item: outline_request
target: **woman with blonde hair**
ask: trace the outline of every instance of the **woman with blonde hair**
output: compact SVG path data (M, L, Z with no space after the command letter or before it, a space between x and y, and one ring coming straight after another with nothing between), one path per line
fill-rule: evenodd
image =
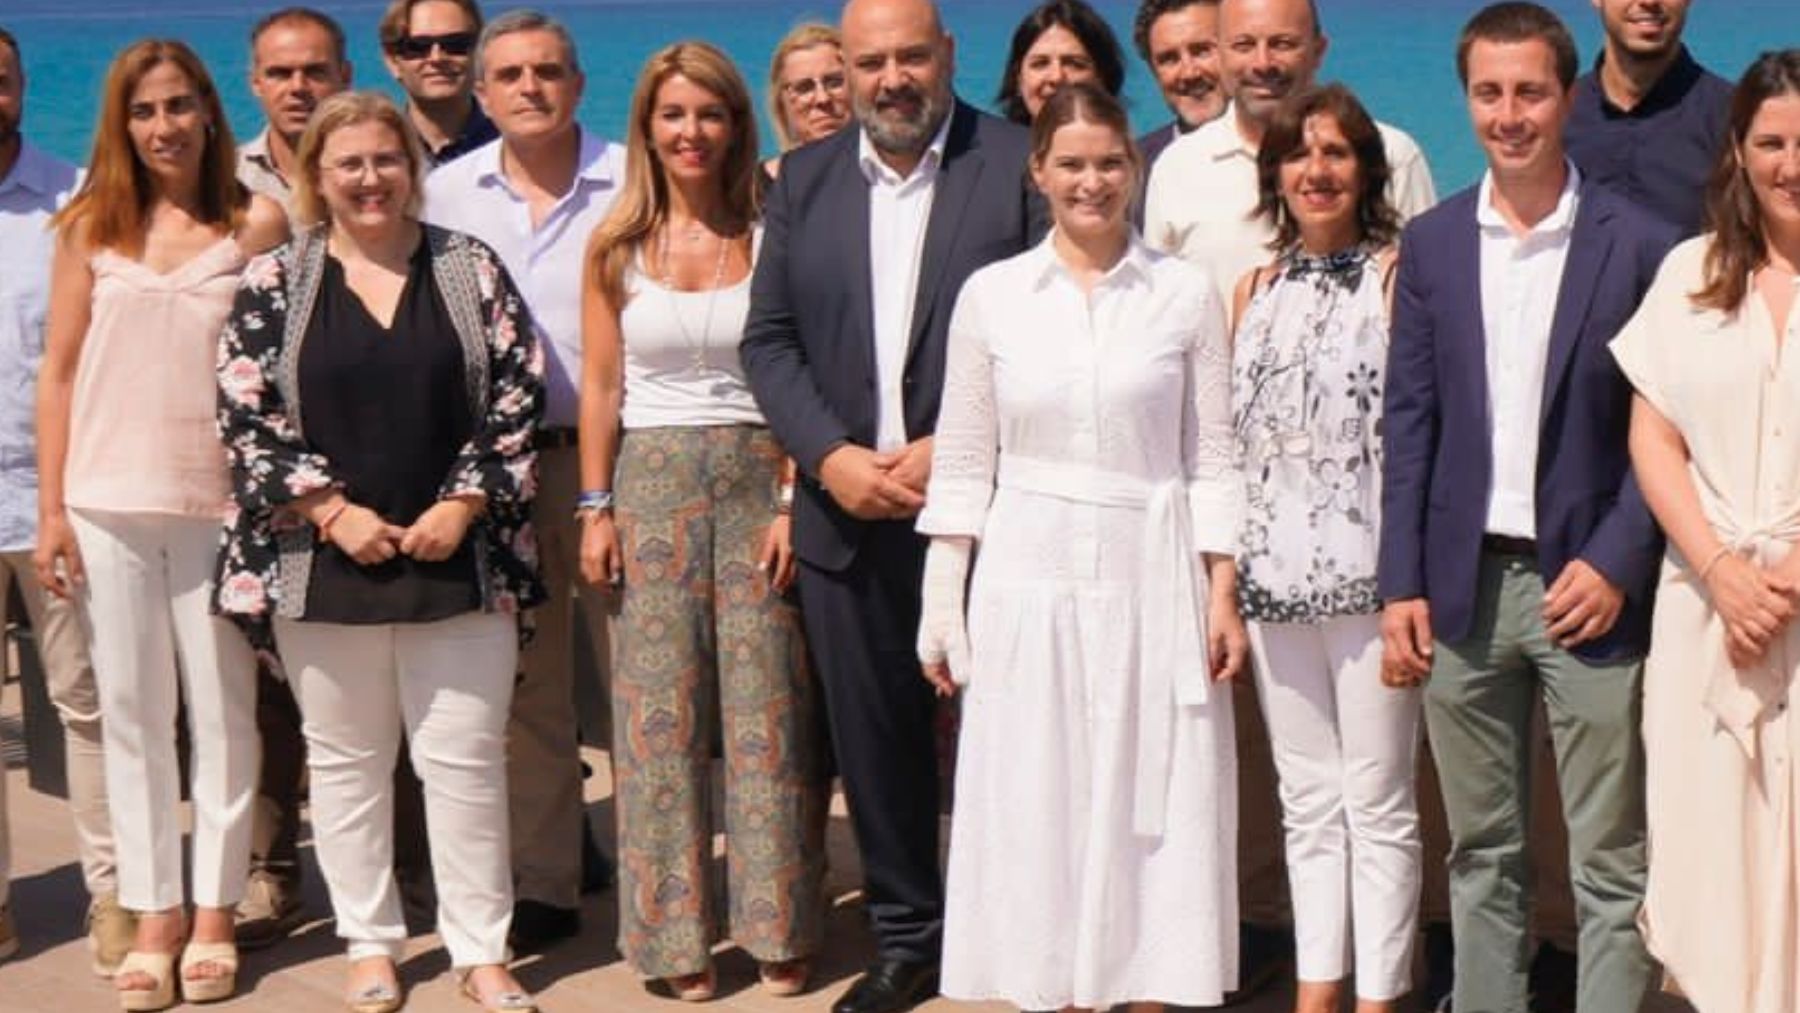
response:
M803 990L820 933L822 853L819 708L807 671L796 611L781 596L794 576L788 519L792 474L746 387L737 352L747 314L758 208L755 127L747 88L727 57L708 44L684 41L654 54L640 75L631 104L628 168L623 190L590 243L584 292L580 428L583 576L598 584L624 582L612 685L619 848L620 948L635 969L687 1001L709 998L717 987L709 949L719 929L712 878L711 759L714 737L723 739L730 937L759 961L764 987L783 996Z
M535 1005L506 968L511 906L505 736L518 650L517 612L541 598L528 515L536 481L531 434L542 407L542 361L522 302L496 254L474 238L417 221L425 159L418 137L390 99L363 91L338 94L320 105L297 149L296 238L247 268L218 353L218 419L231 459L237 504L220 562L217 609L246 623L270 623L304 720L317 854L349 958L347 1005L357 1013L386 1013L402 1005L396 969L407 935L394 879L391 779L403 733L423 788L441 935L463 992L489 1011L528 1011Z
M782 152L828 137L849 122L851 116L847 77L840 34L834 27L820 23L804 23L795 27L778 43L771 60L767 97L768 111ZM779 174L780 155L764 161L763 168L771 178Z
M93 625L91 651L103 712L104 759L116 840L120 904L140 914L134 945L113 978L123 1010L158 1010L175 1002L177 950L181 990L191 1002L224 999L236 988L232 914L247 876L257 753L254 657L242 635L207 611L219 534L230 492L224 451L212 421L211 371L217 338L246 258L286 237L285 217L273 202L251 196L235 181L232 135L210 76L197 56L180 41L149 39L127 46L108 69L88 176L58 217L46 347L38 390L40 536L35 562L42 585L59 596L82 596ZM185 698L192 746L193 918L185 917L175 721Z

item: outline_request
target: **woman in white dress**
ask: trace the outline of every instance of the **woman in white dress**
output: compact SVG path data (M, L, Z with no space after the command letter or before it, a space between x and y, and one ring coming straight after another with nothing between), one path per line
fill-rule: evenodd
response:
M1145 248L1128 221L1143 169L1118 102L1085 83L1058 91L1034 122L1031 173L1053 209L1054 232L1032 251L985 268L966 282L953 317L930 491L917 528L929 536L919 650L926 677L944 693L966 688L948 873L942 992L962 1000L1006 1000L1027 1009L1104 1008L1123 1002L1216 1005L1236 983L1235 765L1230 693L1213 684L1239 675L1247 647L1235 604L1234 550L1242 492L1232 460L1226 320L1214 283L1201 270ZM979 555L964 610L965 579L976 543Z
M1247 273L1236 285L1233 387L1235 427L1248 492L1239 560L1239 604L1248 623L1258 689L1280 780L1296 947L1296 1013L1336 1013L1346 978L1354 967L1357 1013L1386 1013L1408 989L1420 878L1420 846L1413 780L1421 701L1417 687L1384 687L1377 575L1380 494L1380 420L1398 216L1385 197L1390 171L1379 131L1356 97L1339 84L1297 92L1276 111L1259 151L1260 213L1276 230L1274 262Z
M1707 198L1710 232L1673 249L1635 315L1610 347L1636 391L1630 439L1637 479L1670 544L1658 588L1644 685L1649 877L1642 919L1648 948L1700 1013L1791 1013L1800 1008L1800 779L1793 767L1800 750L1800 622L1800 359L1800 222L1800 48L1759 57L1739 85L1731 106L1729 138Z

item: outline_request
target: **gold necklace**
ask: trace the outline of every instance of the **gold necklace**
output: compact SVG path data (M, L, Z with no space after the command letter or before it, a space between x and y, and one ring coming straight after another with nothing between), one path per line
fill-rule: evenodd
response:
M730 245L724 237L718 237L719 252L711 285L709 290L703 324L697 341L690 332L681 311L671 264L672 228L665 224L664 244L661 253L661 280L669 302L670 311L686 346L693 349L692 368L697 374L706 368L706 356L710 346L710 333L717 299L725 271ZM701 227L696 223L694 228L697 232Z

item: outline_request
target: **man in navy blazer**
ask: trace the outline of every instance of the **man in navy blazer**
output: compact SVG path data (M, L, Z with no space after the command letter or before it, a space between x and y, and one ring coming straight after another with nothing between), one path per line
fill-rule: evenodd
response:
M1453 1010L1524 1011L1527 1002L1529 727L1534 696L1542 689L1554 739L1580 924L1579 1011L1637 1011L1651 965L1635 926L1645 869L1638 689L1662 540L1631 473L1627 443L1631 391L1605 346L1631 315L1676 236L1672 228L1581 177L1564 155L1561 138L1576 72L1575 46L1557 17L1536 4L1508 2L1484 8L1466 27L1457 53L1471 118L1490 165L1482 182L1416 219L1402 237L1385 399L1383 512L1379 580L1384 605L1384 680L1398 687L1426 682L1425 711L1451 831L1451 907L1457 945Z
M930 0L853 0L844 9L842 31L857 126L787 155L764 212L764 236L741 354L750 385L775 435L800 467L792 518L803 619L824 688L836 755L864 865L866 903L879 943L879 960L833 1009L838 1013L888 1013L934 995L942 925L934 698L914 658L925 542L912 528L924 495L943 378L948 322L961 284L975 269L1025 250L1039 216L1026 184L1026 131L962 104L952 95L953 44Z

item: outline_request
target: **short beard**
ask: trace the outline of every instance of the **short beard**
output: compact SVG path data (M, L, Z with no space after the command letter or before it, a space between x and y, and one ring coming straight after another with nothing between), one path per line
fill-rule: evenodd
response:
M852 105L854 115L876 149L887 154L914 156L922 154L931 142L949 111L950 102L948 90L921 94L919 116L910 120L884 119L872 104L865 103L859 96L853 96Z

